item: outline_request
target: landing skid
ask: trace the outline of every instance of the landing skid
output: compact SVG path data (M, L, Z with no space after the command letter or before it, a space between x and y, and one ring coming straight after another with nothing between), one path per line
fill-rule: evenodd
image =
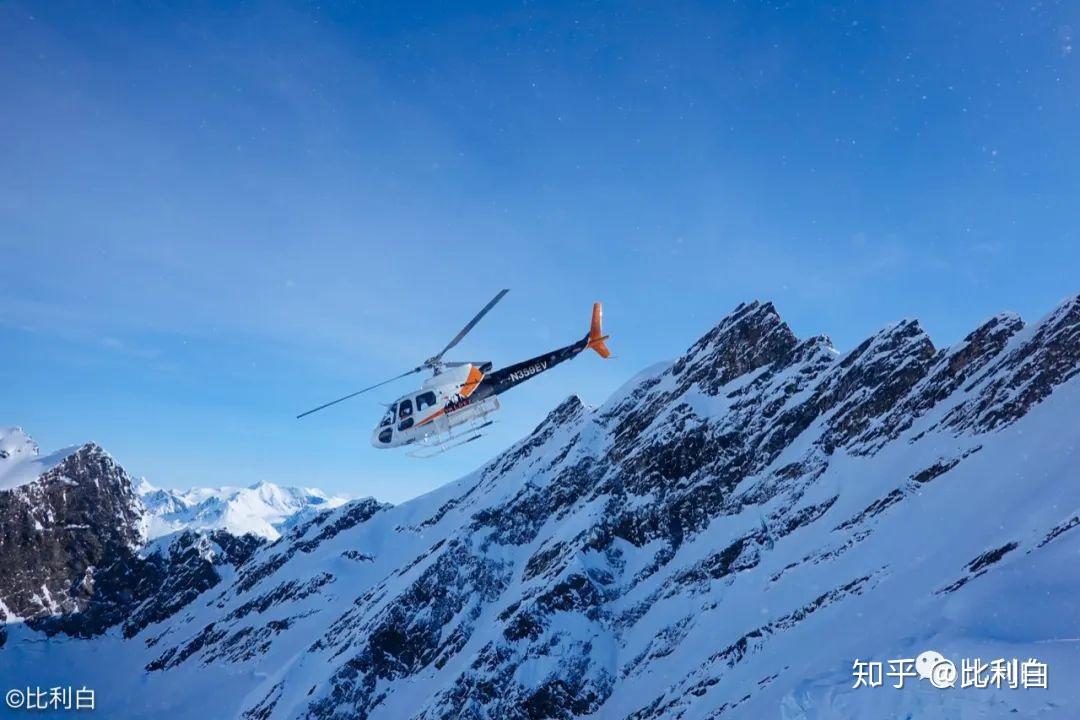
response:
M438 435L428 439L423 439L417 442L424 447L408 453L410 457L421 459L429 459L481 438L483 434L478 431L491 425L496 421L490 420L478 425L471 426L461 433L456 434Z

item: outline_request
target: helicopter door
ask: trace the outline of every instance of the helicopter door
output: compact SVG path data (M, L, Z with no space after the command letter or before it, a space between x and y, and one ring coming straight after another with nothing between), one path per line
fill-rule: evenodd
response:
M414 425L412 398L407 398L398 403L398 417L400 421L398 428L399 431L405 431Z

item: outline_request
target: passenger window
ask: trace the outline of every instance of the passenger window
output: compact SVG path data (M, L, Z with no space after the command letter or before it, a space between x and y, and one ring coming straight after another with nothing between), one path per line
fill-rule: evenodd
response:
M434 406L436 403L436 396L433 390L425 393L421 394L416 397L416 407L417 413L428 407Z
M413 408L411 399L408 398L401 401L398 407L398 416L400 420L404 420L412 415Z
M400 432L408 429L413 426L415 420L411 417L408 417L400 423L398 428Z

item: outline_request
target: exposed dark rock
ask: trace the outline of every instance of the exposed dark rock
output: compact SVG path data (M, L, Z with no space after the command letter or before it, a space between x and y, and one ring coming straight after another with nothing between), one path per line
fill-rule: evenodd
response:
M238 537L221 530L203 534L186 531L172 538L165 548L160 548L144 557L133 552L125 552L100 571L92 574L79 588L84 603L82 612L44 616L31 621L33 626L51 635L60 632L79 637L92 637L122 622L124 637L131 638L148 626L168 619L221 581L220 565L241 565L265 541L252 535Z
M1075 515L1065 522L1052 528L1040 542L1037 547L1043 547L1057 538L1066 532L1080 525L1080 516Z
M967 566L968 574L953 583L938 591L938 594L955 592L972 580L985 573L989 567L1001 561L1005 555L1019 547L1018 542L1010 542L1002 546L984 553L973 559Z
M1033 329L1029 337L990 365L965 388L977 391L976 395L950 411L944 421L947 427L985 432L1000 428L1023 416L1035 404L1046 398L1054 389L1080 373L1080 295L1063 303Z
M332 678L332 693L312 705L312 716L323 718L361 717L384 700L378 689L385 681L410 675L433 663L450 648L459 648L468 637L484 603L494 601L509 580L509 568L488 558L476 555L465 545L456 544L438 557L390 606L371 621L357 626L353 623L363 610L363 604L358 604L354 612L339 619L324 636L317 641L315 647L337 647L339 655L355 648ZM444 637L444 630L453 619L460 620L459 631Z
M626 387L600 411L590 411L573 395L553 410L527 437L433 501L393 510L373 500L358 501L303 522L270 546L224 536L180 536L153 552L129 549L82 565L65 594L82 612L36 622L46 631L91 635L116 624L137 640L151 678L169 678L173 669L230 668L256 688L244 697L243 717L321 720L396 715L421 719L624 717L745 717L765 693L790 680L786 664L758 665L784 653L782 640L834 619L852 595L897 590L903 560L859 555L936 494L972 479L965 458L994 442L989 433L1013 423L1075 375L1080 366L1079 298L1030 329L1008 314L994 318L953 347L937 350L916 321L896 322L841 356L824 335L799 341L768 302L741 305L676 360ZM1080 522L1063 511L1059 524L1022 533L997 527L941 565L962 570L963 576L937 592L955 591L981 575L995 572L1025 537L1031 553L1065 535ZM694 661L660 685L655 678L687 651ZM618 694L637 681L654 688L648 695ZM927 596L954 577L924 579ZM724 604L760 595L762 608ZM877 469L863 487L859 469ZM705 632L715 633L715 645L701 644ZM285 655L287 667L265 667Z
M98 445L90 443L81 447L35 481L0 493L0 601L15 616L28 619L84 610L88 604L95 571L131 554L143 543L142 506L134 491L132 478Z

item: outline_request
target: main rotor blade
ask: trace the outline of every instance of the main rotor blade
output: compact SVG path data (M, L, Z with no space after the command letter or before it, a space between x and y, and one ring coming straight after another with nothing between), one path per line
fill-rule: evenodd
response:
M469 322L450 342L444 349L432 358L433 361L438 362L446 352L455 346L484 316L488 312L509 292L509 289L503 289L474 317Z
M313 413L361 394L412 374L422 371L424 368L421 366L408 371L402 374L350 394L319 406L296 416L297 420Z

